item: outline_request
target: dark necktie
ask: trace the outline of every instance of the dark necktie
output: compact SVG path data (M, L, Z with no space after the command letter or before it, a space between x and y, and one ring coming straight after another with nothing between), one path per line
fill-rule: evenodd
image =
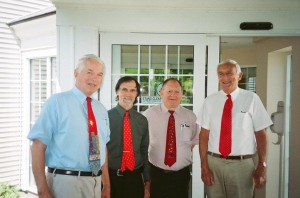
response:
M89 141L89 164L92 171L96 176L101 168L100 161L99 136L98 138L98 136L96 120L95 119L91 104L91 98L89 97L87 97L87 107L88 121Z
M219 144L219 150L223 157L227 157L231 152L232 136L232 109L233 105L230 94L226 96L228 97L224 105L223 113L221 123L220 141Z
M167 132L166 142L165 159L164 161L165 165L169 166L171 167L176 161L176 141L175 124L175 120L173 115L174 111L170 111L169 109L170 116L169 116Z
M121 171L123 171L127 169L131 171L133 171L135 166L134 149L133 151L132 136L131 129L129 117L129 113L130 112L126 111L124 116L123 129L123 153L122 158Z

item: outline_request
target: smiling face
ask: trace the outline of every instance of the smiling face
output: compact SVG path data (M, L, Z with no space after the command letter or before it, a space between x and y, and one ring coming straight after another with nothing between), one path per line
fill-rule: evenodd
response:
M133 106L136 99L138 95L137 89L137 85L136 85L135 81L132 80L132 81L123 82L120 86L118 90L117 91L118 100L119 105L125 109L126 110L130 110Z
M87 61L86 59L85 65L81 68L79 68L75 69L74 74L76 81L75 86L80 90L87 96L90 96L99 89L103 79L103 66L97 61L92 59L88 59Z
M183 91L180 85L177 81L171 80L164 85L160 91L161 98L163 103L169 111L170 110L174 110L178 107L181 102Z
M217 73L218 73L218 77L220 85L223 91L227 94L229 94L233 92L238 86L239 79L240 81L242 77L242 72L238 72L236 67L234 64L230 63L225 63L221 65L219 65Z

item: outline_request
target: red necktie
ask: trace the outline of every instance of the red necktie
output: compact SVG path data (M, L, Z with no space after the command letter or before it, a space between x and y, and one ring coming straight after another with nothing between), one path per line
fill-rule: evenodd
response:
M230 94L226 96L228 97L224 105L223 114L222 116L221 127L220 137L219 150L222 155L222 156L226 158L231 152L231 141L232 122L232 109L233 105Z
M135 164L134 152L133 150L132 137L130 123L129 117L129 113L130 112L126 111L124 117L123 137L123 153L122 158L121 171L128 169L132 171L134 170Z
M96 176L101 168L100 161L99 136L98 138L97 127L97 126L96 122L92 108L91 103L91 98L89 97L86 98L87 102L87 107L88 121L89 141L89 164L92 171Z
M169 118L167 132L166 142L165 159L164 161L165 165L169 166L171 167L176 161L176 141L175 124L175 120L173 115L174 111L171 111L169 110L170 115Z

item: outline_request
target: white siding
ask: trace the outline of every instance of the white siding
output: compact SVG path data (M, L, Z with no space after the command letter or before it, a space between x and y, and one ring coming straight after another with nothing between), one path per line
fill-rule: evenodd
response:
M19 44L17 39L13 35L6 23L12 20L50 6L53 4L48 0L0 0L0 183L5 182L15 185L20 185L21 171L21 149L22 125L23 121L22 114L22 103L24 92L23 94L22 76L21 57Z

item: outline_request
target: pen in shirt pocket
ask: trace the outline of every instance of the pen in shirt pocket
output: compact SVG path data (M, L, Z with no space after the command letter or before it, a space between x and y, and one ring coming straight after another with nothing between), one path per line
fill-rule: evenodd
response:
M185 123L184 123L180 125L181 127L181 131L183 128L190 127L190 126Z

